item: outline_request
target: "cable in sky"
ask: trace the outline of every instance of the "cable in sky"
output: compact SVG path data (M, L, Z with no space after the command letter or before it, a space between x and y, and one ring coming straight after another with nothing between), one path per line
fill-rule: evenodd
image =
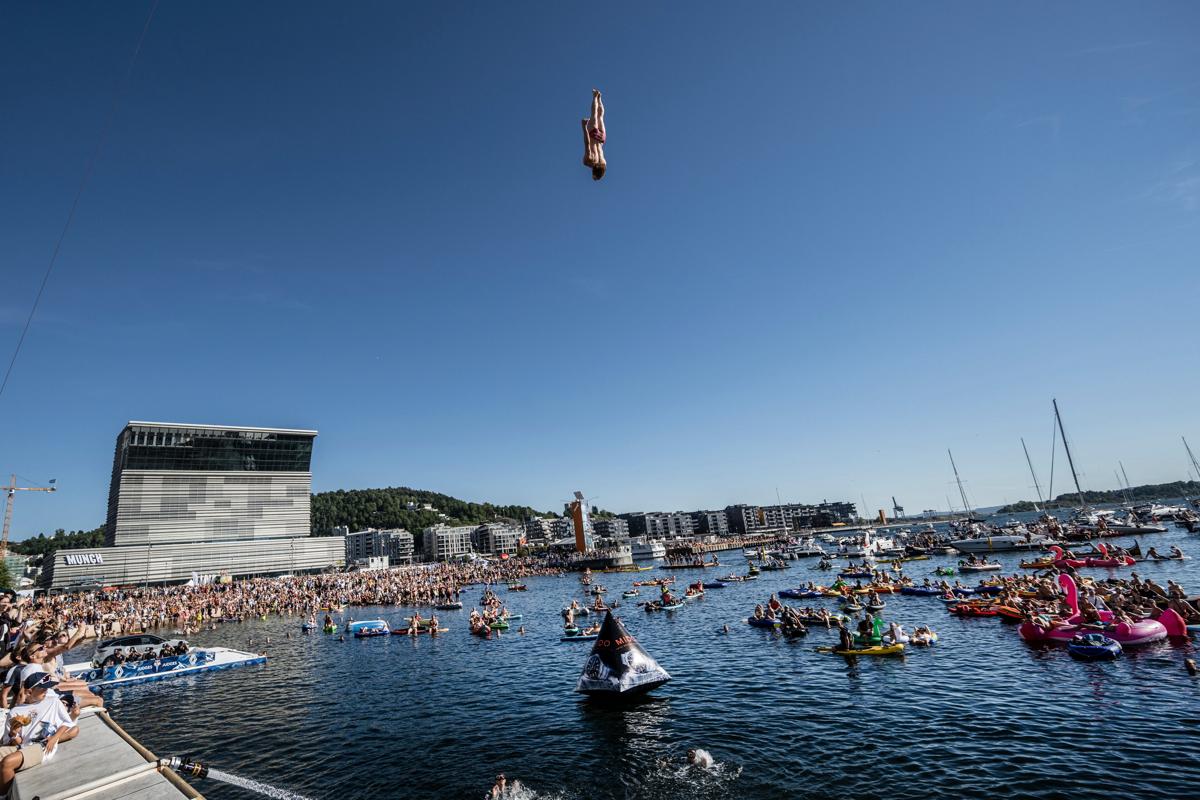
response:
M56 262L62 245L70 229L82 195L86 188L110 131L121 100L128 86L137 59L158 6L159 0L153 0L140 35L130 59L123 79L115 90L108 114L93 151L86 165L63 228L56 242L35 298L16 345L3 379L0 383L0 398L4 393Z

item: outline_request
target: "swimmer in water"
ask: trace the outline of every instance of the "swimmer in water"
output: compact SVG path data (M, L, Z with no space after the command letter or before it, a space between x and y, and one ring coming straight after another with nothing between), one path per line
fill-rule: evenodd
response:
M708 751L697 748L695 749L689 749L687 755L687 760L689 764L704 769L711 769L714 763L714 759Z

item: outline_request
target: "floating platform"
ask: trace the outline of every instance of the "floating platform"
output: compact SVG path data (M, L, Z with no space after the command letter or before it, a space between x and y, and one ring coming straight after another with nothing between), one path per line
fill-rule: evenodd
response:
M89 662L66 665L65 670L72 677L86 681L91 689L139 684L199 673L265 663L267 656L220 647L194 649L184 656L130 663L104 668L93 668Z
M130 736L106 714L86 709L77 722L81 732L76 739L59 745L60 750L50 762L18 773L11 789L12 800L34 800L38 798L84 798L92 800L203 800L203 796L168 768L158 766L155 756Z

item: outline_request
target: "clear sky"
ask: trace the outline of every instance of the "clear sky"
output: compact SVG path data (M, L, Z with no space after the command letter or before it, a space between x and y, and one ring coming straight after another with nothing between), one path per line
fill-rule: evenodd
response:
M59 493L18 498L14 535L99 525L104 515L114 439L128 419L318 428L314 490L410 485L471 499L557 508L577 488L613 511L719 507L735 502L838 499L941 509L954 488L945 451L950 446L979 506L1033 496L1018 437L1025 435L1046 481L1053 396L1058 396L1088 488L1112 488L1118 458L1134 484L1186 478L1181 434L1200 447L1197 301L1200 245L1200 3L1172 3L434 3L166 2L159 7L0 409L0 473L58 482ZM149 3L9 3L0 8L0 355L6 365L149 8ZM597 184L583 166L580 126L594 85L606 92L609 174Z

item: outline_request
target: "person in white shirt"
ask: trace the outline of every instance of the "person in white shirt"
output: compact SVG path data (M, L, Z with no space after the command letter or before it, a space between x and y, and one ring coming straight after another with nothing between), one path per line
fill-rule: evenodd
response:
M58 745L76 737L79 731L60 700L50 691L57 683L49 674L40 672L30 675L24 685L27 703L13 708L9 715L0 744L0 795L7 793L17 772L37 766L53 755Z

